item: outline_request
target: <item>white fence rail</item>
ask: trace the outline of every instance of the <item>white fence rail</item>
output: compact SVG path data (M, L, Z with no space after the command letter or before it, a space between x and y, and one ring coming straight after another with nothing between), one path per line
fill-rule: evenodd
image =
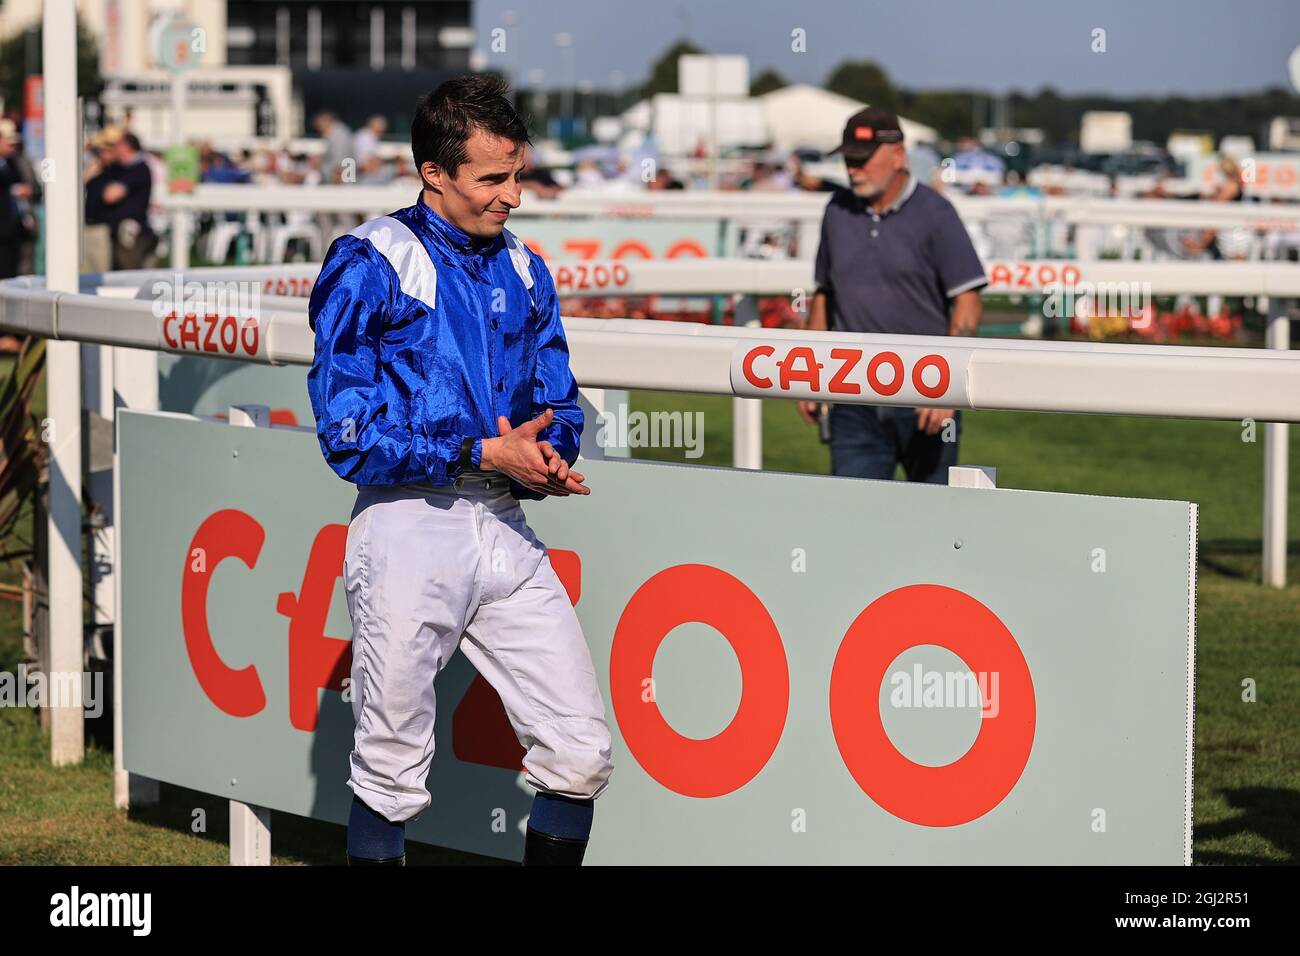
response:
M1152 295L1241 295L1300 298L1300 265L1291 263L1211 263L1044 260L991 260L985 264L990 283L983 291L986 295L1085 290L1090 286L1139 286ZM813 291L813 262L805 260L683 259L665 260L602 260L551 263L559 294L591 296L610 295L705 295L710 294L789 295L796 290Z
M1145 285L1152 295L1219 295L1300 298L1300 264L1273 262L1149 262L993 259L984 264L991 283L982 290L985 294L1028 294L1086 289L1090 285ZM803 260L707 259L642 260L630 258L613 260L556 261L550 265L560 295L590 296L629 295L741 295L782 296L813 288L813 263ZM262 294L304 299L320 270L318 263L216 267L184 270L185 281L259 281ZM138 288L156 282L174 281L174 271L156 269L83 276L83 291L102 286ZM13 281L30 284L28 278Z
M785 331L664 322L568 318L564 320L576 377L583 386L661 389L752 397L752 391L737 388L732 365L741 350L762 342L784 349L803 346L860 350L866 358L884 352L941 356L963 388L931 398L863 391L859 394L824 392L836 402L1089 413L1286 422L1300 421L1300 355L1269 349L1205 348L1082 342L1062 342ZM150 299L122 299L45 290L25 280L0 283L0 328L19 334L267 364L310 364L315 343L304 310L297 303L244 315L210 312L197 300L193 317L164 314ZM768 393L772 397L804 397L779 387Z
M1180 246L1185 231L1218 230L1224 255L1236 259L1281 259L1300 247L1300 204L1223 203L1165 199L1130 200L1077 197L974 197L948 194L984 256L1068 256L1093 260L1105 253L1130 258L1185 260L1190 254ZM827 193L712 192L708 191L607 193L573 190L552 199L527 198L513 216L517 228L527 231L531 222L541 226L548 220L708 222L716 225L728 255L775 241L778 247L797 240L798 256L809 259L817 246ZM262 224L263 213L377 216L412 203L419 185L413 181L397 185L375 186L348 184L309 187L281 185L200 185L192 195L163 197L160 201L171 222L173 266L186 268L196 214L206 212L245 212L258 259L275 259L287 250L288 227ZM297 224L292 233L320 245L334 233L317 225ZM227 242L244 226L222 223ZM280 238L270 243L272 231Z
M1169 199L1128 200L1069 197L1015 198L948 195L963 219L969 221L1018 217L1083 224L1126 225L1156 228L1209 228L1292 229L1300 227L1300 204L1222 203ZM600 193L572 190L553 199L527 198L513 216L550 218L561 216L636 218L820 221L829 194L801 192L781 193L718 191ZM273 211L383 213L412 204L418 192L418 183L389 186L350 184L316 186L217 184L200 184L192 194L168 196L160 200L166 210L187 212L216 211L268 212Z

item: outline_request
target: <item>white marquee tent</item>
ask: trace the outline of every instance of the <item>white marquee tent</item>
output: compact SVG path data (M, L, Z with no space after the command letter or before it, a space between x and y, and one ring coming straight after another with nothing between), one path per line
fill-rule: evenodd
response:
M721 147L769 144L786 152L798 147L812 147L827 151L839 143L845 120L867 104L806 84L795 84L761 96L718 100L714 118ZM709 137L710 107L708 100L674 94L656 94L653 98L636 103L620 116L627 132L652 133L659 149L670 155L687 154ZM933 128L899 117L909 147L919 142L936 142L939 136Z
M827 151L839 144L844 124L848 118L868 104L807 84L795 84L758 97L772 143L776 148L788 151L798 147L812 147ZM906 144L910 146L920 142L936 142L939 134L933 129L900 116Z

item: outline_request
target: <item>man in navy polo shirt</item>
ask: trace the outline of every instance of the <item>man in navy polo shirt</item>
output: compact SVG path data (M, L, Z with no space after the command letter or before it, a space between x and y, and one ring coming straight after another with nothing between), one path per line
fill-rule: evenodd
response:
M852 188L833 192L824 215L815 269L817 288L810 311L807 329L870 333L975 336L982 310L979 289L987 284L984 269L953 206L937 192L915 179L908 169L902 130L895 114L871 106L850 117L836 152L843 154ZM900 463L909 480L946 484L948 467L956 463L961 414L953 409L835 404L829 410L831 464L834 475L889 480ZM799 402L800 415L815 424L820 407L817 402Z

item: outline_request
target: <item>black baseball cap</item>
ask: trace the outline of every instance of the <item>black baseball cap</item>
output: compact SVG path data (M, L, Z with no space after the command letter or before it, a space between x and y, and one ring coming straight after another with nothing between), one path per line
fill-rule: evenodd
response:
M832 150L831 154L839 153L852 158L865 159L870 157L882 143L902 143L903 133L897 116L890 111L877 107L868 107L851 116L845 125L841 145Z

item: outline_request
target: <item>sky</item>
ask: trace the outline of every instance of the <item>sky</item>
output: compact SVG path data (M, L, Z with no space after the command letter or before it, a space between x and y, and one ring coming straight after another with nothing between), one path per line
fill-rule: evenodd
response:
M603 88L641 83L652 62L682 36L710 53L739 53L749 56L751 79L770 66L791 82L823 83L833 67L844 59L871 59L881 64L895 85L911 89L974 89L997 93L1053 86L1058 92L1161 96L1172 94L1198 96L1257 91L1272 85L1292 90L1286 62L1300 42L1300 0L885 0L474 0L475 25L487 68L503 64L518 85L526 85L530 70L543 70L545 86L566 86L569 78ZM492 52L487 46L495 27L505 28L505 53ZM792 52L792 30L804 30L806 52ZM554 41L561 31L573 37L567 52ZM1104 52L1094 52L1096 33L1104 30Z

